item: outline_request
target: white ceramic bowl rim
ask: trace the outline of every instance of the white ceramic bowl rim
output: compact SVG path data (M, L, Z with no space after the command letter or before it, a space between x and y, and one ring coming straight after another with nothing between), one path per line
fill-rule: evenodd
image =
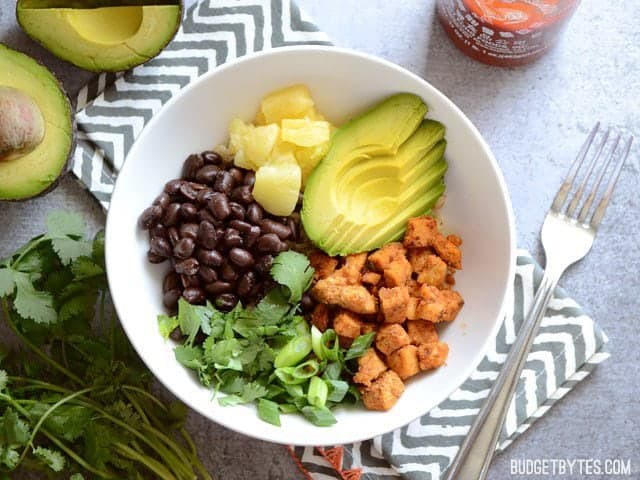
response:
M164 111L177 102L191 89L208 80L212 76L220 74L241 64L255 61L258 56L262 59L301 51L310 53L325 52L337 53L375 63L384 68L392 70L419 83L424 90L432 97L437 98L459 117L481 146L483 153L488 159L500 189L501 197L506 208L509 237L508 242L510 263L499 308L500 314L496 319L482 347L467 364L466 370L455 375L462 380L468 378L483 358L488 347L493 341L502 323L507 297L515 271L516 250L515 245L515 226L511 204L506 184L496 161L488 146L472 123L468 119L445 95L418 76L386 60L348 49L324 46L293 46L279 48L247 55L239 59L233 60L206 73L184 88L163 106ZM126 308L119 301L115 281L111 273L116 262L121 262L116 252L109 250L109 238L117 234L113 215L107 217L106 236L106 260L109 283L114 295L113 301L117 312L122 320L123 327L134 347L153 374L176 396L203 415L228 428L250 436L277 443L307 445L349 443L365 440L387 432L388 428L381 431L369 427L359 431L345 432L333 441L326 437L317 438L312 434L294 438L285 431L275 434L258 429L251 428L251 424L243 422L240 426L234 421L235 415L213 415L212 411L192 405L186 393L178 390L167 380L160 369L146 359L142 350L144 340L133 335L128 320L124 315ZM135 155L136 150L141 142L162 116L157 113L145 127L128 154L127 158ZM424 409L411 412L397 412L398 419L394 428L400 427L425 414ZM456 384L448 391L441 393L442 401L461 385ZM114 199L120 194L121 181L117 180L113 194ZM125 162L120 174L127 171L129 164ZM256 416L255 422L261 422ZM150 335L157 334L154 330Z

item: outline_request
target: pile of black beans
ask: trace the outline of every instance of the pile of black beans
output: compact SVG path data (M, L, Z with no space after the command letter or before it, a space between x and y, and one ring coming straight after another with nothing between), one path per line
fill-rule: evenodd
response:
M140 218L140 226L149 231L149 243L148 260L153 263L171 262L171 268L163 281L163 304L174 313L180 296L192 304L204 304L208 298L220 310L231 310L240 300L245 305L254 305L274 284L269 274L275 255L289 248L289 244L300 240L299 215L296 211L290 217L279 217L268 214L253 198L252 190L255 179L254 172L236 167L213 150L188 156L184 163L181 178L169 181L150 207L143 212Z

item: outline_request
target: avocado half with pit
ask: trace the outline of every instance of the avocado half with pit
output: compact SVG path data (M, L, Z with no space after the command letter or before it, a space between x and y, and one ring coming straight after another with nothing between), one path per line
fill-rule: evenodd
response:
M444 125L424 118L428 108L419 96L402 93L391 96L368 111L339 128L332 137L328 152L311 174L306 184L301 217L305 231L312 242L330 255L346 255L375 249L400 238L405 230L408 219L428 213L445 190L444 175L447 169L444 153L446 145Z
M175 35L179 27L182 14L181 2L176 0L18 0L16 10L17 20L25 32L57 56L84 69L97 72L108 71L112 72L125 70L145 62L159 54Z
M0 43L0 200L22 200L42 194L53 188L63 173L72 154L74 145L73 115L68 98L52 73L33 59Z

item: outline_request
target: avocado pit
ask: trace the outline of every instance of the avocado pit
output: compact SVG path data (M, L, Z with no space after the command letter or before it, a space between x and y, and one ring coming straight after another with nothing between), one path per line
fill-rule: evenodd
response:
M16 88L0 86L0 133L0 162L9 161L23 156L33 151L43 140L45 133L45 122L41 110L32 98Z

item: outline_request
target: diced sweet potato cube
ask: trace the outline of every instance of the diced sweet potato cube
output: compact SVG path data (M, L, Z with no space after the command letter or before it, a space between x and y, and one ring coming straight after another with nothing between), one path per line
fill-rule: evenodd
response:
M393 407L404 391L404 385L400 377L394 371L388 370L380 375L369 387L364 387L360 390L363 402L368 409L384 411Z
M391 288L381 288L378 293L380 301L380 310L384 317L384 322L389 323L401 323L405 321L407 317L407 308L410 296L407 287L395 287Z
M308 256L311 266L314 268L315 272L314 276L316 280L326 278L334 272L338 264L338 260L325 254L325 253L319 250L313 250Z
M437 368L444 364L448 356L449 351L449 347L447 343L441 342L437 342L422 344L417 347L419 364L421 370L429 370Z
M328 328L329 324L329 309L327 305L320 303L315 306L313 311L311 315L311 320L312 324L322 332L323 332Z
M357 338L361 333L362 322L357 315L347 310L342 310L333 318L333 327L337 334L340 336L352 339Z
M384 325L377 331L375 342L376 347L383 353L387 355L402 347L410 344L410 339L407 333L401 325L397 324L387 324L389 325Z
M387 370L387 366L377 353L374 348L369 348L358 360L359 368L353 378L354 382L369 386L373 380L374 380L382 373Z
M457 315L464 303L463 299L458 292L451 290L439 290L438 288L424 284L420 290L421 298L418 302L415 314L417 318L430 321L436 323L444 321L452 321Z
M338 277L331 276L324 279L319 280L311 290L311 295L316 301L332 305L337 305L356 313L367 314L372 314L377 312L377 305L375 297L362 285L347 285L344 280Z
M438 341L438 333L433 322L422 320L414 320L406 322L406 328L412 344L417 345L425 343L432 343Z
M377 285L380 281L382 277L379 273L373 272L367 272L362 275L361 280L362 283L372 285Z
M384 271L385 286L390 287L402 286L406 285L411 276L411 266L409 262L404 256L391 262L388 267Z
M361 272L363 269L367 260L367 252L364 253L348 255L345 259L345 263L336 273L344 278L348 284L358 284L361 280Z
M405 257L406 251L401 242L391 242L375 252L369 255L368 260L371 265L374 266L376 270L381 271L385 270L394 260Z
M400 378L404 380L416 374L420 371L418 357L418 348L413 345L407 345L393 352L387 356L387 363L392 370L397 373Z

